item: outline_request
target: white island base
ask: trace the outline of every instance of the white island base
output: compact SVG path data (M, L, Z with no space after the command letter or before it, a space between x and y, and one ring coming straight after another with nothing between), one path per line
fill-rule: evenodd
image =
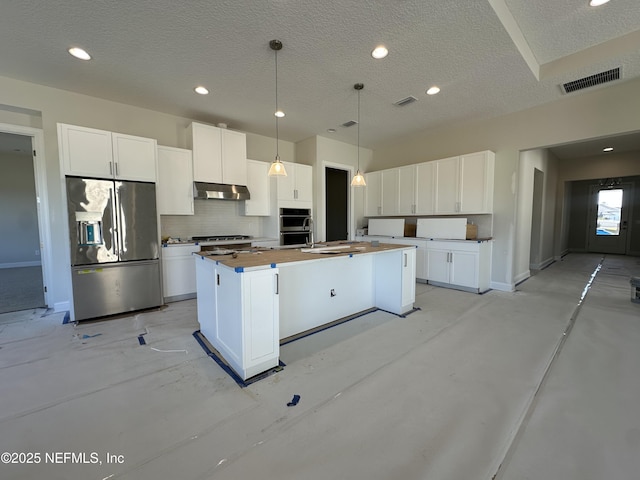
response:
M365 243L351 252L341 250L339 254L311 254L302 252L269 250L258 253L241 253L237 258L196 256L197 296L198 319L201 332L239 377L245 380L279 365L279 341L372 308L377 308L400 315L412 311L415 298L415 247L404 247L396 245L382 245L375 247Z

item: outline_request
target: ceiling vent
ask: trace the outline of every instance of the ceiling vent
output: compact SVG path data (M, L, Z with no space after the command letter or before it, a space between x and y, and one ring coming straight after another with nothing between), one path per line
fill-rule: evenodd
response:
M341 125L343 127L350 127L355 125L359 122L352 120L346 122Z
M570 93L587 88L599 85L620 79L620 67L603 72L562 84L561 86L563 93Z
M404 106L412 103L418 100L416 98L412 96L409 96L396 102L394 102L394 105L399 106Z

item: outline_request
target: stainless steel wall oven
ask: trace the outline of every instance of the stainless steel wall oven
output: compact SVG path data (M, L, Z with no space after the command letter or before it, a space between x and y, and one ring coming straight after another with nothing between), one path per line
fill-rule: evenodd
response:
M289 208L281 208L279 217L280 245L291 245L304 244L309 243L311 226L311 213L310 209Z

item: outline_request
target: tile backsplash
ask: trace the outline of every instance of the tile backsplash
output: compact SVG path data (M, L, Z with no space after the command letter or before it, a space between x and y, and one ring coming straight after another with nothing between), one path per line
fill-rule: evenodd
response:
M262 217L243 216L245 206L243 201L211 200L195 200L194 202L194 215L161 215L161 235L176 238L189 238L193 236L242 234L257 237L262 236Z

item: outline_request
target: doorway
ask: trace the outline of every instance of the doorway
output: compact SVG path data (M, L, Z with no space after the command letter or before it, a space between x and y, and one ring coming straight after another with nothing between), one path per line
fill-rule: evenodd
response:
M348 209L349 171L329 167L325 167L325 223L326 241L347 240L349 235L348 218Z
M47 307L48 303L46 288L49 269L47 263L49 256L49 239L46 193L46 178L44 172L44 163L42 131L28 127L0 124L0 163L5 174L0 180L0 233L3 239L3 248L0 254L0 313Z
M587 248L589 252L623 255L627 253L627 241L629 202L632 189L632 184L614 184L612 185L594 185L590 187L589 228L587 242Z

